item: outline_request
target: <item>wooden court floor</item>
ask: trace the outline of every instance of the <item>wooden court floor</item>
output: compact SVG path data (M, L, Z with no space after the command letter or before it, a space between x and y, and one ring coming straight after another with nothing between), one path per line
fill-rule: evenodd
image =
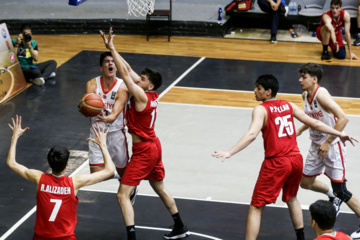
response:
M248 68L256 64L273 73L285 72L289 79L284 86L285 91L278 96L302 106L297 80L298 76L297 67L310 61L320 63L328 70L351 67L349 75L339 74L342 78L347 76L356 76L360 61L336 60L327 64L320 62L320 44L278 42L275 46L265 41L258 41L181 37L172 37L170 44L165 37L152 37L148 43L144 36L120 36L116 37L117 49L132 60L146 63L155 55L157 60L150 64L158 64L167 77L172 76L161 91L161 107L167 114L157 123L161 125L179 119L184 118L180 125L166 125L166 129L159 130L165 145L170 148L164 154L172 154L170 158L189 158L181 166L169 163L169 174L173 174L171 186L180 198L183 190L189 190L192 183L180 179L189 177L184 172L190 171L190 175L200 182L220 181L220 187L214 183L213 188L221 188L221 181L233 181L231 190L224 188L219 191L230 192L236 197L237 192L255 181L253 175L238 182L230 179L239 177L236 170L230 174L218 173L207 164L205 159L190 154L200 147L206 149L211 145L211 150L217 146L217 142L227 146L243 133L234 131L234 139L227 139L224 131L240 118L244 118L245 123L241 122L241 131L247 129L251 109L257 104L252 93L254 78L265 69L251 68L251 75ZM2 131L0 158L6 159L9 134L6 123L11 114L17 109L32 122L38 122L32 137L24 137L28 142L35 139L34 143L18 146L19 158L28 155L32 157L47 151L45 143L59 141L74 147L86 148L86 141L76 142L79 137L85 139L88 129L86 120L67 114L76 112L76 108L69 111L63 111L55 103L63 103L71 107L85 88L84 81L97 70L93 71L94 65L87 65L89 59L94 57L94 52L105 51L100 38L96 35L68 35L50 36L33 36L39 43L40 61L56 59L61 70L57 84L43 88L32 86L0 107ZM214 205L210 202L201 204L196 200L178 201L186 216L199 211L190 221L194 232L205 233L218 237L208 239L239 239L238 234L243 234L248 200L244 200L245 204ZM114 205L115 209L108 209L104 212L119 211L114 200L109 204L102 198L105 193L95 194L85 191L80 193L80 199L85 199L84 204L80 210L79 225L79 232L86 240L94 237L84 223L88 224L92 216L90 209L102 220L91 222L92 227L100 222L100 229L111 225L109 233L118 229L124 230L120 215L115 219L108 219L96 204ZM29 186L21 187L24 182L19 180L17 176L9 174L3 162L0 172L5 178L3 186L7 185L17 190L12 194L2 187L0 201L0 209L2 217L10 213L4 209L13 202L22 203L23 208L32 208L35 199L28 200L23 196L28 196L34 189ZM340 93L336 99L356 124L359 114L358 81L352 77L348 81L335 79L329 86ZM293 236L286 209L278 210L271 209L266 213L264 230L259 239L279 239L279 232L273 231L271 221L276 219L277 225L286 224L290 235ZM1 218L0 236L7 231L13 219L19 219L24 215L22 210L10 212L11 221L5 223L6 217ZM187 130L191 130L192 121L196 122L197 131L191 139L180 146L174 140L181 139L178 134L185 134ZM352 219L341 213L341 227L350 231L357 226L351 226ZM149 207L149 201L146 196L140 194L138 208ZM209 127L201 122L209 120L214 112L216 108L218 119ZM229 171L243 168L242 163L228 163L225 168ZM261 137L259 135L256 147L250 151L257 151L255 156L262 155ZM31 218L19 230L26 232L32 232ZM258 161L247 167L256 175L259 168L260 156ZM145 218L144 226L154 226L152 219L140 214L139 218ZM44 160L40 160L26 163L45 168ZM58 132L54 140L45 131L53 131L54 126ZM196 65L193 74L183 75L190 67ZM18 231L9 239L24 239ZM211 231L207 230L215 222L222 222L221 226L214 225ZM219 233L217 227L228 228L225 232ZM159 234L144 239L159 239ZM239 73L249 77L238 80ZM226 212L228 217L219 217L219 213ZM200 175L196 175L196 169L204 169ZM147 234L145 227L140 230L143 236ZM71 132L65 129L70 126L76 131ZM200 155L211 154L207 149L205 153L200 151ZM203 239L198 234L191 239ZM354 51L360 56L360 48ZM42 146L38 152L34 152L38 146ZM349 155L353 155L354 149L350 149ZM199 192L200 184L193 192ZM116 236L110 235L108 239L115 239ZM145 211L157 211L151 208ZM67 126L62 126L65 119ZM306 218L304 223L309 228ZM55 115L47 117L46 113ZM349 127L356 128L353 123ZM241 67L233 66L240 63ZM301 195L306 198L308 193ZM61 84L61 79L67 79ZM167 129L173 129L173 134ZM357 127L353 132L358 133ZM166 229L168 225L160 227ZM203 140L208 138L209 143ZM199 160L196 164L193 159ZM187 166L198 167L194 169ZM273 217L280 212L279 216ZM309 216L305 213L304 218Z

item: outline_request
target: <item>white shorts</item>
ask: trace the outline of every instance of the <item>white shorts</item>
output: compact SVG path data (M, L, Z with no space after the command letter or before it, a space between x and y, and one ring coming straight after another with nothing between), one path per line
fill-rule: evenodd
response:
M120 169L124 169L128 163L129 157L128 153L127 142L124 130L118 130L120 131L108 132L107 137L107 146L108 150L116 168ZM104 164L103 156L99 146L91 141L89 141L89 161L90 167L103 166ZM95 138L95 134L91 128L90 133L90 138Z
M304 167L303 172L304 177L313 177L321 174L325 167L325 174L329 177L331 181L338 182L343 182L345 178L345 166L346 150L344 146L340 140L338 143L332 144L329 150L328 155L326 159L319 159L317 147L321 146L312 142L309 151Z

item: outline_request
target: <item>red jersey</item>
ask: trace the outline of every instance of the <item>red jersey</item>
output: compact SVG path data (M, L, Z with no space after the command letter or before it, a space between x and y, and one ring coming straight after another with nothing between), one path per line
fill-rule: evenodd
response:
M130 102L126 115L128 129L129 133L133 133L141 137L144 141L154 139L156 136L154 129L157 113L157 107L159 99L157 92L145 92L148 98L147 104L144 110L140 112L136 111L134 97L131 97Z
M340 15L338 19L336 21L332 16L331 11L326 12L322 15L326 14L327 15L332 19L331 23L335 30L335 35L341 34L341 27L343 26L345 10L343 9L340 10ZM321 20L320 26L321 28L324 24L323 20Z
M321 235L314 239L315 240L350 240L349 235L348 237L345 233L341 232L334 231L334 234L325 234Z
M74 193L73 179L66 176L57 177L52 174L47 174L43 173L40 179L37 191L37 204L36 221L34 229L37 236L48 238L67 238L70 236L76 237L74 232L77 221L76 211L78 200Z
M291 104L289 102L282 100L269 100L261 104L267 111L267 121L265 125L262 129L264 143L265 155L265 159L269 158L287 156L295 155L300 153L297 144L296 138L296 134L293 117L293 112Z

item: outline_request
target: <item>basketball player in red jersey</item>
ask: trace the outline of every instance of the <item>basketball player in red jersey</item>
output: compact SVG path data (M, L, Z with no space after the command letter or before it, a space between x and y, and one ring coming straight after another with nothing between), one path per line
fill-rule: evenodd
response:
M187 237L190 234L187 228L183 223L181 219L174 199L167 189L165 188L163 180L165 176L164 166L162 160L161 144L155 133L154 128L157 114L158 96L155 90L161 86L162 82L161 74L145 67L140 76L133 71L130 66L119 54L116 50L113 43L113 36L112 28L109 29L109 39L107 39L104 32L100 31L106 47L110 50L117 68L129 91L132 95L128 109L126 114L128 130L132 137L133 147L133 153L131 159L126 168L123 176L121 180L120 190L118 194L118 200L121 208L127 231L128 240L136 240L134 216L134 209L130 202L129 197L131 193L139 184L141 180L149 180L150 185L159 196L174 219L174 229L169 233L164 235L164 239L175 239Z
M331 49L335 58L342 59L346 59L346 52L344 43L342 39L342 27L344 28L345 34L344 36L347 43L350 59L359 59L351 50L351 44L350 25L351 21L350 16L348 12L341 8L342 4L342 0L332 0L330 4L330 10L322 15L320 25L317 29L317 38L322 42L323 46L323 50L322 54L321 59L326 61L332 59L328 51L328 45Z
M310 205L309 209L311 214L311 227L315 230L317 237L313 240L352 240L349 236L342 232L336 231L333 229L336 219L336 211L331 202L323 200L319 200L314 203Z
M109 153L106 147L106 140L107 130L100 130L99 126L93 129L96 137L87 139L99 145L104 156L105 166L103 170L92 174L82 175L76 175L72 177L64 176L69 156L69 150L61 146L55 146L51 148L47 156L49 164L52 170L52 174L47 174L35 169L29 169L24 165L17 163L15 156L17 143L20 136L30 128L27 127L23 129L21 126L22 121L21 116L16 116L9 125L13 132L12 138L7 160L7 166L13 171L25 179L34 183L37 185L37 202L36 223L35 223L33 240L49 240L53 239L62 240L71 240L76 239L74 231L77 221L76 211L78 200L76 196L80 188L100 182L112 176L114 172L114 167Z
M261 130L264 140L265 156L253 194L248 216L246 231L246 240L253 240L257 238L260 228L261 216L266 204L275 203L282 188L283 192L282 200L287 203L296 234L298 240L304 240L304 229L302 211L301 207L296 197L302 175L303 160L298 148L296 138L296 132L293 117L319 131L326 132L340 136L342 142L348 140L352 142L353 138L338 131L308 116L299 108L295 104L282 100L278 100L275 98L280 85L274 75L262 75L256 80L254 92L257 101L264 102L253 109L252 121L248 131L229 151L215 151L212 155L223 160L228 158L247 147L256 138Z

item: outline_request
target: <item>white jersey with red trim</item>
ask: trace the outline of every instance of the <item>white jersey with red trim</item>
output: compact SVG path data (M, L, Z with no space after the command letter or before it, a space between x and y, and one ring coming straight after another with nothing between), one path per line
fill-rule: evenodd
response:
M115 103L116 95L123 80L119 78L116 78L114 84L106 91L105 92L103 87L102 80L102 76L98 76L100 77L96 77L96 85L97 83L96 94L97 94L101 97L104 104L104 108L102 112L105 116L110 115L111 112ZM118 115L117 119L112 123L106 123L106 126L109 127L109 132L111 132L123 129L125 125L124 123L125 111L125 107L122 112ZM95 120L99 118L97 116L91 118L91 123L92 125L97 124Z
M319 85L314 95L310 101L309 101L307 97L309 93L305 92L304 107L304 112L311 117L320 121L333 128L334 128L335 125L337 120L335 116L331 113L326 112L317 101L317 97L318 93L322 91L326 91L327 93L327 89L324 88ZM311 140L315 143L320 145L324 142L325 142L329 135L329 134L318 131L311 128L309 129L310 133L310 140ZM333 144L337 143L340 140L338 136L332 143Z

